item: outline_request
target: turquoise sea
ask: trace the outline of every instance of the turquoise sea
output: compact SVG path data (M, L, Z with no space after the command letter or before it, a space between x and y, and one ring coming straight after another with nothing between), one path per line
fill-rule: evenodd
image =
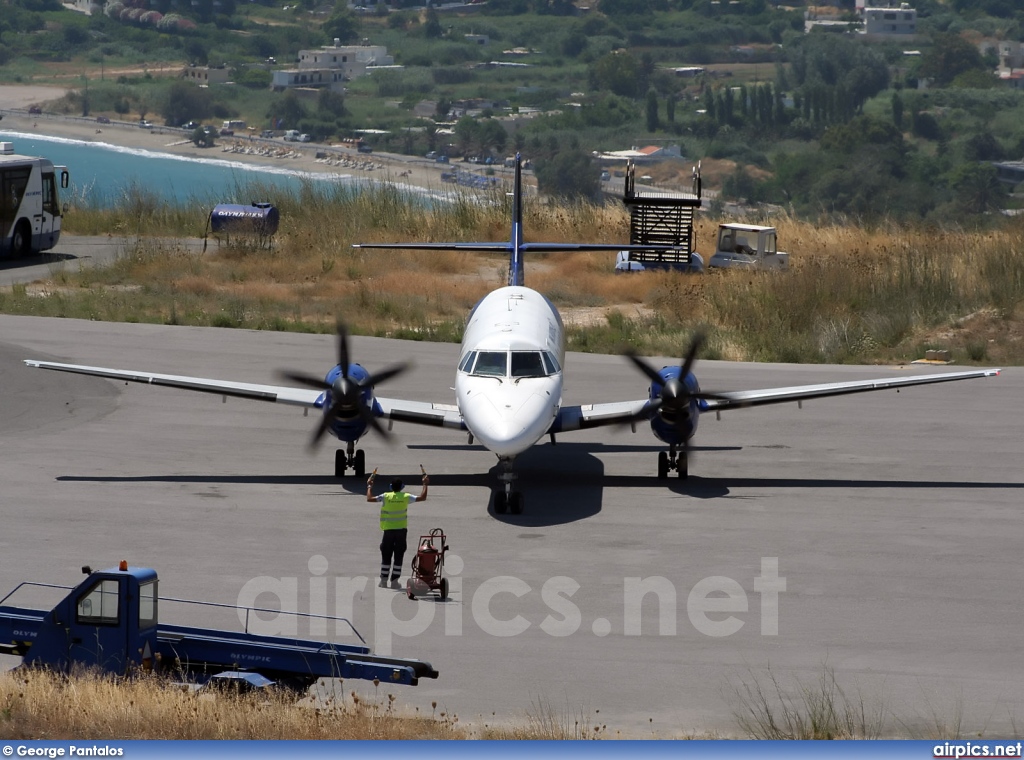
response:
M72 186L70 195L84 205L103 208L113 205L135 188L141 188L165 202L183 202L195 200L212 205L219 203L250 203L262 199L250 197L248 190L268 186L295 191L308 182L336 185L342 183L357 186L366 180L334 174L301 172L287 166L257 165L232 161L229 154L213 148L209 157L187 157L107 144L0 130L0 141L13 141L15 153L46 157L55 164L69 167ZM70 192L64 190L61 195L66 199Z

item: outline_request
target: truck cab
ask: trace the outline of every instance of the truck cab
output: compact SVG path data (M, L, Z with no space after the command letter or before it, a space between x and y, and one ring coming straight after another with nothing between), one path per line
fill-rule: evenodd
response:
M778 251L776 247L776 229L772 227L746 224L728 223L719 226L716 250L708 262L709 266L718 268L737 267L753 269L767 269L783 270L788 269L788 253Z

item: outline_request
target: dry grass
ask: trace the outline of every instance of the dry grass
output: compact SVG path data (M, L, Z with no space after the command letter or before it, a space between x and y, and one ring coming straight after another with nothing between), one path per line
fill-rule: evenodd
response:
M314 707L307 702L297 702L290 693L262 692L241 695L210 691L191 692L156 678L122 681L87 675L69 678L43 671L21 670L0 675L0 738L7 740L30 739L64 740L75 739L167 739L190 740L234 739L304 739L308 740L369 739L458 739L467 737L454 716L440 715L431 718L403 715L396 709L393 695L387 695L370 704L353 694L341 699L327 698L322 706Z
M696 327L708 331L708 357L738 360L809 362L899 362L921 357L928 348L948 348L959 363L1024 364L1024 220L1010 220L986 231L937 230L810 223L783 217L775 220L781 247L791 253L791 271L782 274L718 271L699 276L668 273L612 274L613 255L584 253L533 257L526 265L527 283L550 297L568 316L570 349L615 352L627 341L644 353L677 355ZM270 329L330 331L339 315L358 333L437 340L460 340L465 312L487 292L505 283L507 263L503 256L446 251L426 252L351 249L352 243L380 241L506 240L510 214L508 197L498 192L482 201L465 195L434 209L384 183L367 191L303 189L293 196L271 188L245 191L270 199L282 212L282 227L270 250L244 240L210 248L205 255L150 237L137 237L117 262L105 269L74 273L59 269L48 287L0 293L1 311L122 321L148 321ZM529 240L623 242L628 238L628 214L620 204L556 206L530 197L524 207L524 222ZM111 210L80 209L68 217L72 232L142 231L168 239L194 233L205 221L199 207L167 208L140 194ZM718 222L701 217L697 224L698 250L709 251ZM572 319L574 309L587 318Z

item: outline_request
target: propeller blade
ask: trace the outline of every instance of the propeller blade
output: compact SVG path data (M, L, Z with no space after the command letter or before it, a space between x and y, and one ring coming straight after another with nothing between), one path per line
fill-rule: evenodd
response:
M292 382L308 387L319 390L331 390L332 386L324 381L322 378L309 375L302 373L298 373L285 370L281 370L278 374L282 377Z
M333 406L326 414L322 415L311 439L308 445L310 450L316 449L322 440L335 416Z
M357 408L359 416L378 434L386 441L390 442L391 438L391 434L382 426L376 416L367 408L360 403Z
M359 384L360 389L376 385L390 379L395 376L407 370L410 365L406 361L370 375Z
M652 366L636 355L631 351L627 351L625 355L653 382L659 385L664 385L664 380Z
M341 374L343 378L347 380L349 368L348 334L346 326L339 320L337 324L337 330L339 341L339 365L341 368Z
M703 332L698 332L694 337L691 343L690 348L683 362L680 377L685 379L689 374L691 370L697 354L705 341L705 337Z

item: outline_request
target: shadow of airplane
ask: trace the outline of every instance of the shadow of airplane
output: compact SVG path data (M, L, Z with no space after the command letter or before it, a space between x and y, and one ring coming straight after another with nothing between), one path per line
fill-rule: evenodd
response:
M848 479L773 477L705 477L692 475L687 479L670 478L661 480L651 474L607 475L603 462L591 452L592 443L534 447L517 458L517 471L525 502L524 513L517 515L494 513L493 495L500 467L497 462L488 472L431 474L431 485L435 488L491 488L487 510L497 521L524 527L538 527L565 524L587 519L601 512L605 489L632 489L642 492L652 489L667 490L680 497L704 500L732 497L735 489L796 488L829 489L932 489L947 490L1024 489L1024 482ZM248 484L340 487L353 495L365 492L365 480L353 477L341 479L326 475L153 475L139 476L58 476L58 482L134 483ZM394 474L414 486L419 482L419 472ZM613 451L619 447L596 445L599 452ZM624 447L633 452L636 447Z

